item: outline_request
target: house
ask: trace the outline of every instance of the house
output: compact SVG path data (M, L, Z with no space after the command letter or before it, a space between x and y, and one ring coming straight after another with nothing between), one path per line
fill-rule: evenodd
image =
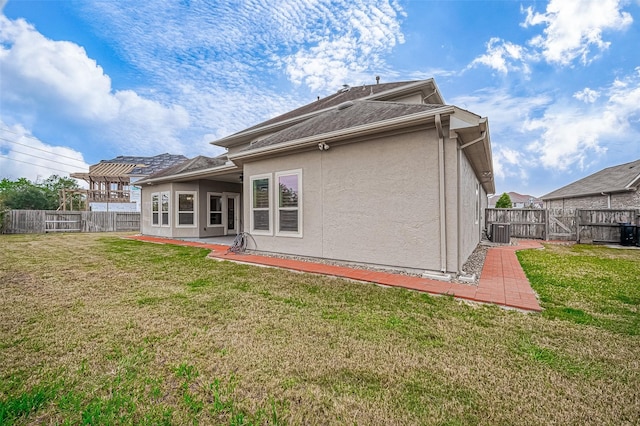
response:
M131 184L140 179L187 160L185 156L165 153L151 157L119 156L110 160L103 160L91 166L88 173L71 173L71 177L84 180L88 183L88 190L72 190L76 192L80 192L86 196L86 207L92 211L140 211L140 190Z
M640 209L640 159L635 161L607 168L586 177L547 194L541 197L545 204L545 208L578 209Z
M529 195L520 194L512 191L507 193L509 196L512 203L512 208L542 208L543 204L542 200L536 197ZM498 200L502 194L495 194L490 196L488 202L488 208L494 208Z
M216 158L198 157L136 182L142 189L142 217L141 230L142 234L179 238L198 238L234 234L242 231L250 234L250 248L257 251L440 273L458 272L481 238L487 194L495 192L488 121L473 113L445 103L434 79L418 81L383 83L343 88L331 95L211 143L227 149L226 154Z

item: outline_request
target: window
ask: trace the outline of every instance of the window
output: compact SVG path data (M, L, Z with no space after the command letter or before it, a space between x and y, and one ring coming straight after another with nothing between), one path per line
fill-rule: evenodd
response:
M223 226L222 215L223 210L222 205L222 194L216 193L208 193L209 202L208 211L209 222L209 226Z
M196 200L197 196L197 192L176 192L177 197L178 211L177 210L178 221L177 226L196 226L196 206L197 202Z
M302 180L302 170L295 170L293 171L279 172L275 174L277 185L276 191L278 203L276 213L277 235L284 236L302 236L302 225L301 227L302 218L300 206L302 202L301 196Z
M152 193L152 225L157 226L159 225L159 195L158 193L154 193L153 195Z
M272 220L271 203L271 194L270 190L271 182L271 174L265 175L252 176L250 179L251 186L250 201L251 212L250 217L251 231L256 234L273 235L270 226Z
M152 226L169 226L169 192L163 192L159 193L152 193L152 204L151 208L152 216Z
M169 226L169 192L162 192L161 195L161 212L162 222L161 226Z

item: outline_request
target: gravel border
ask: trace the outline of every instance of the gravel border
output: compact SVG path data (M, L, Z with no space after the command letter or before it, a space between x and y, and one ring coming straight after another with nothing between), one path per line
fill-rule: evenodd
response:
M281 254L269 252L264 252L257 250L247 249L245 253L269 257L325 264L327 265L349 267L349 268L391 273L410 276L422 277L423 273L428 271L409 268L399 268L387 267L380 265L367 264L352 262L340 261L329 259L302 256ZM468 285L477 286L485 260L488 249L492 246L498 246L483 239L476 247L462 267L462 273L457 275L452 276L451 282Z

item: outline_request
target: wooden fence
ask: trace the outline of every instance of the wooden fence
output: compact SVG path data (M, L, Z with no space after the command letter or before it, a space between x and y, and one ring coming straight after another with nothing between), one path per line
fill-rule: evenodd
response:
M101 232L124 231L140 231L140 212L102 212L68 211L19 210L6 211L1 228L3 233L12 234L62 232Z
M586 243L619 243L621 238L620 231L620 223L629 223L640 225L640 211L635 209L625 209L621 210L611 209L503 209L487 208L485 216L485 229L490 230L492 223L510 223L510 237L525 238L574 241Z

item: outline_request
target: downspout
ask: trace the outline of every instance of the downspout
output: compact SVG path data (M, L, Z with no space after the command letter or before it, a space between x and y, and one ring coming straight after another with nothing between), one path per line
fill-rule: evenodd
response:
M460 273L462 268L461 255L462 240L461 217L461 209L462 195L460 189L457 192L457 207L456 211L457 217L456 216L457 230L457 238L458 242L457 247L457 272ZM461 163L462 150L457 142L455 146L458 146L457 153L457 184L459 187L461 180Z
M601 195L605 196L606 194L607 198L607 208L610 209L611 207L611 193L609 193L601 192Z
M438 135L438 156L439 178L439 203L440 225L440 246L441 272L446 272L447 268L447 246L446 223L445 189L444 147L444 138L440 114L435 114L435 123Z

